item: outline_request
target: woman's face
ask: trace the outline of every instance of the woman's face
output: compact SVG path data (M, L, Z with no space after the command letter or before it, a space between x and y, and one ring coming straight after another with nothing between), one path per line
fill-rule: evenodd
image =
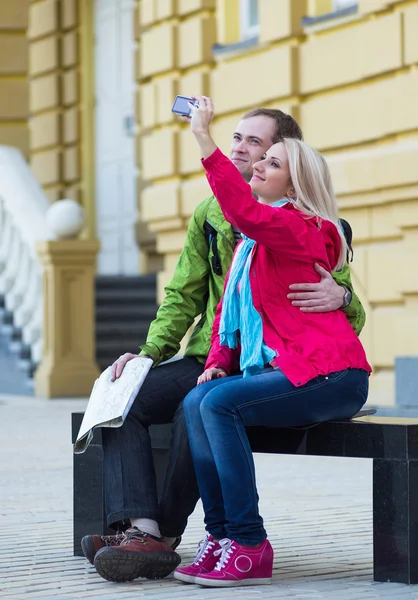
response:
M254 193L258 196L260 201L269 204L281 199L286 196L294 196L294 192L290 176L289 166L287 153L284 144L280 142L271 146L262 159L253 165L253 175L250 181L251 187Z

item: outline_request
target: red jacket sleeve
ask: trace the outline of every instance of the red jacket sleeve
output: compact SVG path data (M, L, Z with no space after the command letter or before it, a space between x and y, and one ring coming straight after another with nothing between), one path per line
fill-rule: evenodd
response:
M243 180L242 176L230 160L218 149L213 154L202 162L207 174L208 181L220 205L226 220L236 227L248 237L277 253L290 255L298 260L311 263L318 258L318 247L324 248L324 239L313 219L306 217L298 211L275 207L262 204L253 198L250 185ZM331 227L325 227L328 233L332 227L337 235L332 235L332 246L335 242L338 247L328 255L330 259L339 254L339 235L334 224L328 223ZM336 266L330 261L330 269Z

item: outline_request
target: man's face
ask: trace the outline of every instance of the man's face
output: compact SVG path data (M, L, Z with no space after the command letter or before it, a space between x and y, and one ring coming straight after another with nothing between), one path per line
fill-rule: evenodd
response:
M264 116L255 116L240 121L233 135L233 140L231 145L230 156L231 160L238 169L247 182L251 179L253 172L253 163L258 162L264 154L273 144L273 138L276 132L276 123L272 118Z

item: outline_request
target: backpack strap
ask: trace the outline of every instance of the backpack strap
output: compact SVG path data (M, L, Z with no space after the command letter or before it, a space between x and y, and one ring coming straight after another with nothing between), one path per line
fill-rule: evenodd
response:
M347 253L347 262L352 262L353 260L353 253L352 242L353 236L352 229L349 223L344 219L340 219L340 224L343 230L344 236L346 240L348 248Z
M205 237L210 248L212 248L213 255L211 259L213 272L217 275L222 276L222 270L217 243L217 230L205 219L204 226ZM352 240L353 236L350 224L344 219L340 219L340 223L348 246L347 257L347 262L353 262L353 255Z
M205 220L204 227L205 237L207 241L210 248L212 248L213 255L211 261L213 272L217 275L222 276L222 268L219 255L217 243L217 236L218 232L212 225Z

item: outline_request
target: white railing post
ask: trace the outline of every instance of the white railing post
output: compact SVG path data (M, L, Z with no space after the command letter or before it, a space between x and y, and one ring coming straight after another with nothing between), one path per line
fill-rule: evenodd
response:
M13 313L14 326L20 328L23 342L30 347L32 362L39 363L42 357L43 303L42 283L43 269L36 251L36 243L54 239L48 227L46 216L50 203L20 152L15 148L0 146L0 293L4 298L4 309Z

